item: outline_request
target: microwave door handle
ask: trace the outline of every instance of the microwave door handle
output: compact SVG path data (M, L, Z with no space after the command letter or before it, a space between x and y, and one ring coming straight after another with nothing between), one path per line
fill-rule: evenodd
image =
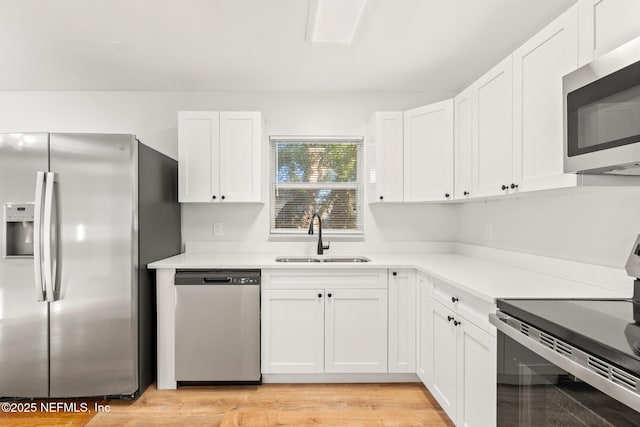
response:
M52 255L52 237L53 203L55 174L49 171L46 175L45 185L44 208L43 237L44 267L44 271L46 295L46 299L49 303L54 301L54 267Z
M36 298L38 302L45 301L45 291L42 270L42 265L43 261L42 256L42 212L44 193L45 172L39 170L36 175L36 185L34 211L34 256L33 260L34 264Z

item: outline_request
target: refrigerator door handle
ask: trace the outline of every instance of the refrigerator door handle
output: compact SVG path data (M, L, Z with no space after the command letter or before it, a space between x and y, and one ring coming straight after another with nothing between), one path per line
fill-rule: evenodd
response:
M49 171L46 175L45 184L44 209L43 235L44 271L46 295L46 299L49 303L54 301L54 286L55 270L56 266L52 254L53 212L55 173Z
M41 171L38 171L36 177L35 205L34 208L34 259L35 283L36 297L37 301L45 301L45 291L42 270L42 214L45 172Z

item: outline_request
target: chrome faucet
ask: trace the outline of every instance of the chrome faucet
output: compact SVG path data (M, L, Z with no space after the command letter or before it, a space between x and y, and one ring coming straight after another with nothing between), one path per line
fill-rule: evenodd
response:
M316 213L312 216L308 232L309 236L314 234L314 221L317 216L318 222L318 236L317 255L323 255L324 250L328 250L330 246L330 242L324 245L322 241L322 224L320 214Z

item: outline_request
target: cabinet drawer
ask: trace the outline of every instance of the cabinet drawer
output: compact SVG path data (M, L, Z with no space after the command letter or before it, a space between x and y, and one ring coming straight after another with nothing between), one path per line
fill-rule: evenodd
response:
M342 269L318 267L314 268L308 268L282 269L266 269L262 270L262 289L324 289L328 288L337 289L387 289L387 269Z
M458 314L466 318L487 332L491 330L488 320L489 313L495 310L494 305L488 302L484 301L449 284L439 279L434 278L430 278L431 284L431 297L436 301Z

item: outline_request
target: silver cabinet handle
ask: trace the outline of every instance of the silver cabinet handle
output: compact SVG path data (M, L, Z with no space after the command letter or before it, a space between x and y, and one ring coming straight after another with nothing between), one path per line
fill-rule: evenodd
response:
M52 255L53 201L54 191L55 173L47 172L45 180L44 211L43 232L43 239L44 265L45 267L44 272L46 295L46 299L49 303L54 301L54 287L55 267Z
M34 259L35 283L36 297L37 301L45 301L45 293L44 282L42 272L42 213L44 190L45 172L41 171L38 171L36 177L35 203L34 210Z

